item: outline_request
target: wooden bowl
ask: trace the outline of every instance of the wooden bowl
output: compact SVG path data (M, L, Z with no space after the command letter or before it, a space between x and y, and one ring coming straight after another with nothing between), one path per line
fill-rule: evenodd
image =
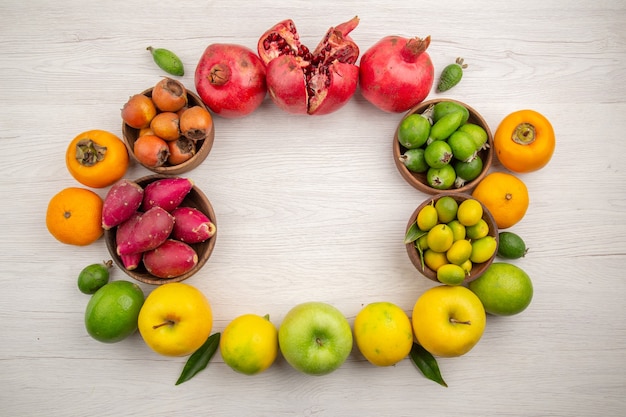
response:
M493 157L493 136L486 121L476 110L464 103L456 100L442 98L425 101L415 106L407 112L396 128L393 141L393 157L397 168L403 178L412 186L420 191L430 194L436 194L444 191L452 193L468 193L485 177L492 163ZM489 147L478 152L483 162L483 168L478 177L459 188L454 188L442 190L431 187L428 183L426 177L426 172L422 173L411 172L406 167L399 157L407 150L398 142L398 129L404 118L415 113L422 114L428 107L442 101L447 101L454 102L463 106L468 109L469 113L468 123L473 123L482 127L487 132Z
M409 259L418 271L427 278L439 283L436 272L424 264L423 268L420 256L414 242L405 244ZM421 209L445 196L450 196L456 200L458 204L468 199L473 199L471 195L455 192L442 192L422 202L415 210L411 216L407 224L406 231L410 228L412 224L416 222L417 216ZM473 281L483 274L496 257L497 249L496 245L496 250L490 259L482 263L474 264L469 274L464 281L466 283ZM499 245L499 232L495 220L487 208L481 203L483 210L483 218L489 227L488 235L493 236Z
M167 283L184 281L198 272L204 265L210 257L216 242L217 233L207 240L197 244L190 245L196 252L198 256L198 262L193 269L182 275L171 278L159 278L149 273L141 263L137 269L133 270L127 270L124 266L121 259L116 251L116 234L117 226L105 231L104 235L107 248L113 260L118 267L129 276L136 280L147 284L160 285ZM180 205L182 206L193 207L203 212L217 227L216 216L214 210L210 202L203 192L196 186L194 185L189 193ZM144 188L150 183L158 179L172 177L159 174L149 175L134 181Z
M194 156L188 160L180 164L174 165L170 165L167 161L164 165L155 168L146 165L137 160L133 152L134 144L139 135L139 129L133 128L122 121L122 128L123 138L128 151L132 159L149 170L158 174L169 175L180 175L193 169L200 165L207 157L213 145L215 133L214 125L212 125L210 132L204 140L200 140L196 142L196 152ZM209 111L198 95L188 90L187 89L188 107L196 106L200 106ZM143 91L142 94L151 98L153 87Z

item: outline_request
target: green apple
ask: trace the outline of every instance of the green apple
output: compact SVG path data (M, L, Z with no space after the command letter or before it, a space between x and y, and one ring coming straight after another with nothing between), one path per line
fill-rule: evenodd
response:
M480 300L472 291L462 286L456 286L440 285L426 290L417 300L413 309L412 320L414 334L419 344L430 353L437 356L448 357L460 356L471 350L482 337L486 323L486 313Z
M282 355L291 366L304 373L312 375L322 375L330 373L340 367L345 361L352 350L353 342L351 327L343 314L334 306L321 302L305 302L294 307L286 314L279 328L279 345Z

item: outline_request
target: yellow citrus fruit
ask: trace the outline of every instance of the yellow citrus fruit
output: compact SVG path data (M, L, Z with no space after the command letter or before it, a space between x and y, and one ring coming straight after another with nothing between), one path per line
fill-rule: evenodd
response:
M451 246L446 253L446 257L449 262L456 265L461 265L467 261L470 257L472 252L472 243L468 240L462 239L454 242Z
M244 314L231 321L224 330L220 338L220 350L224 362L234 370L243 374L252 375L265 371L273 364L277 356L278 349L278 333L274 324L269 320L269 316L261 316L254 314Z
M76 187L70 187L62 190L51 198L48 205L46 215L46 226L51 235L62 243L81 246L90 245L103 235L101 223L103 200L99 195L90 190Z
M446 256L446 252L437 252L430 249L425 250L423 255L424 259L424 262L431 270L436 271L443 265L449 263Z
M418 226L420 230L424 231L428 231L438 223L438 218L437 211L433 205L429 204L422 208L418 213L416 220Z
M472 263L480 263L485 262L491 258L496 252L497 248L497 243L496 239L492 236L485 236L485 237L475 240L471 243L472 249L470 259Z
M472 199L467 199L462 202L459 206L457 213L457 218L461 224L467 227L472 226L479 222L483 215L483 210L482 206L478 200Z
M528 190L524 182L512 174L499 172L495 172L486 176L477 186L471 195L484 204L492 215L499 229L506 229L518 223L524 216L529 205L529 197Z
M369 362L377 366L388 366L396 364L407 356L412 348L413 340L412 324L406 313L398 306L389 302L374 302L366 306L357 314L354 324L354 333L355 341L360 351Z
M430 229L427 235L427 242L429 249L438 252L446 252L450 248L454 241L454 237L452 229L445 224L439 224L434 227Z

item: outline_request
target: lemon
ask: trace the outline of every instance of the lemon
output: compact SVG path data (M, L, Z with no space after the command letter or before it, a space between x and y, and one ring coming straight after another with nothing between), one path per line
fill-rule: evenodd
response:
M470 259L473 263L480 263L484 262L488 260L493 256L496 251L497 247L497 243L496 239L492 236L485 236L485 237L475 240L471 243L472 245L472 251Z
M224 362L235 371L248 375L253 375L264 371L272 365L277 357L278 347L278 332L273 323L269 320L269 316L261 316L253 314L244 314L231 321L223 331L220 340L220 350Z
M457 219L454 220L448 223L448 225L451 229L453 231L454 241L460 240L466 238L466 227L460 223Z
M420 230L424 231L428 231L438 223L438 218L437 211L433 205L430 204L423 207L418 213L416 220L418 226Z
M447 264L448 262L445 252L437 252L430 249L424 250L424 262L431 270L436 271L443 265Z
M467 226L465 227L474 225L482 218L483 214L483 209L481 204L478 200L472 199L467 199L462 202L459 206L457 213L457 218L462 225Z
M464 239L455 241L445 254L449 262L456 265L461 265L467 261L470 257L472 252L472 245L470 241Z
M434 227L430 229L427 235L427 241L429 249L438 252L446 252L450 248L454 241L454 237L452 229L445 224L439 224Z
M525 271L514 265L502 262L491 264L483 274L469 284L469 289L476 294L481 301L487 313L495 315L508 316L517 314L523 311L528 307L532 300L533 294L533 286L530 278Z
M466 273L462 267L458 265L452 264L445 264L440 267L437 271L437 278L441 283L449 285L458 285L462 284L465 278Z
M477 223L466 228L466 238L473 240L479 239L488 235L489 231L489 227L486 221L482 217Z
M354 322L354 337L359 350L368 361L377 366L388 366L396 364L407 356L412 348L413 340L412 324L406 313L398 306L389 302L374 302L364 307L357 315Z

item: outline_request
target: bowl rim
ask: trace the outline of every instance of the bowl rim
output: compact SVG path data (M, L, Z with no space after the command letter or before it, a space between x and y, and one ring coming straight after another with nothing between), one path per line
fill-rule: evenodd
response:
M142 163L135 157L133 149L133 144L136 139L130 140L128 135L132 134L138 136L139 129L131 127L122 120L122 137L125 145L130 156L134 162L157 174L170 175L179 175L188 172L196 167L205 160L211 150L214 143L215 131L215 123L212 123L210 131L206 138L196 142L197 146L196 153L189 160L176 165L164 165L156 168L148 166ZM193 105L198 105L210 112L207 106L197 94L187 89L188 103L193 99ZM151 87L139 93L151 98L154 87Z
M457 193L467 193L477 186L480 181L486 176L493 162L494 155L493 136L492 132L483 116L472 107L461 101L449 98L436 98L424 101L414 106L404 114L402 118L398 123L394 132L392 151L395 165L397 169L406 182L416 189L425 193L434 195L442 192ZM458 188L452 188L445 190L436 189L428 185L425 180L425 173L415 173L408 170L404 164L399 158L405 148L398 142L398 129L404 119L410 115L418 112L422 112L432 105L445 101L450 101L462 105L468 109L470 115L468 121L478 124L485 129L488 139L487 141L488 145L487 149L479 152L483 161L483 168L478 177Z
M434 202L445 196L450 196L459 202L459 200L473 199L479 202L483 208L483 218L487 223L489 227L489 235L493 236L496 240L496 249L490 259L480 264L473 264L471 272L462 283L466 284L480 277L496 258L499 244L499 230L494 218L486 206L472 195L464 193L457 193L443 192L431 196L418 205L410 216L405 229L405 234L416 220L418 214L421 209L432 202ZM436 276L436 272L424 264L422 269L421 258L413 242L405 243L405 248L408 256L411 262L417 271L426 278L441 284Z
M184 274L170 278L159 278L152 275L142 268L140 271L126 269L116 252L115 237L117 226L104 231L105 242L110 255L117 267L128 276L142 283L153 285L162 285L168 283L184 281L197 273L206 263L212 254L215 246L219 228L217 222L215 211L211 203L202 190L194 183L190 192L201 202L206 205L206 212L203 211L216 226L216 232L212 237L205 241L198 244L189 244L198 253L198 262L192 269ZM148 183L165 178L175 178L179 176L159 174L151 174L137 179L133 181L139 184L146 183L141 187L144 188ZM188 195L181 204L181 206L192 197ZM199 248L205 248L200 254Z

